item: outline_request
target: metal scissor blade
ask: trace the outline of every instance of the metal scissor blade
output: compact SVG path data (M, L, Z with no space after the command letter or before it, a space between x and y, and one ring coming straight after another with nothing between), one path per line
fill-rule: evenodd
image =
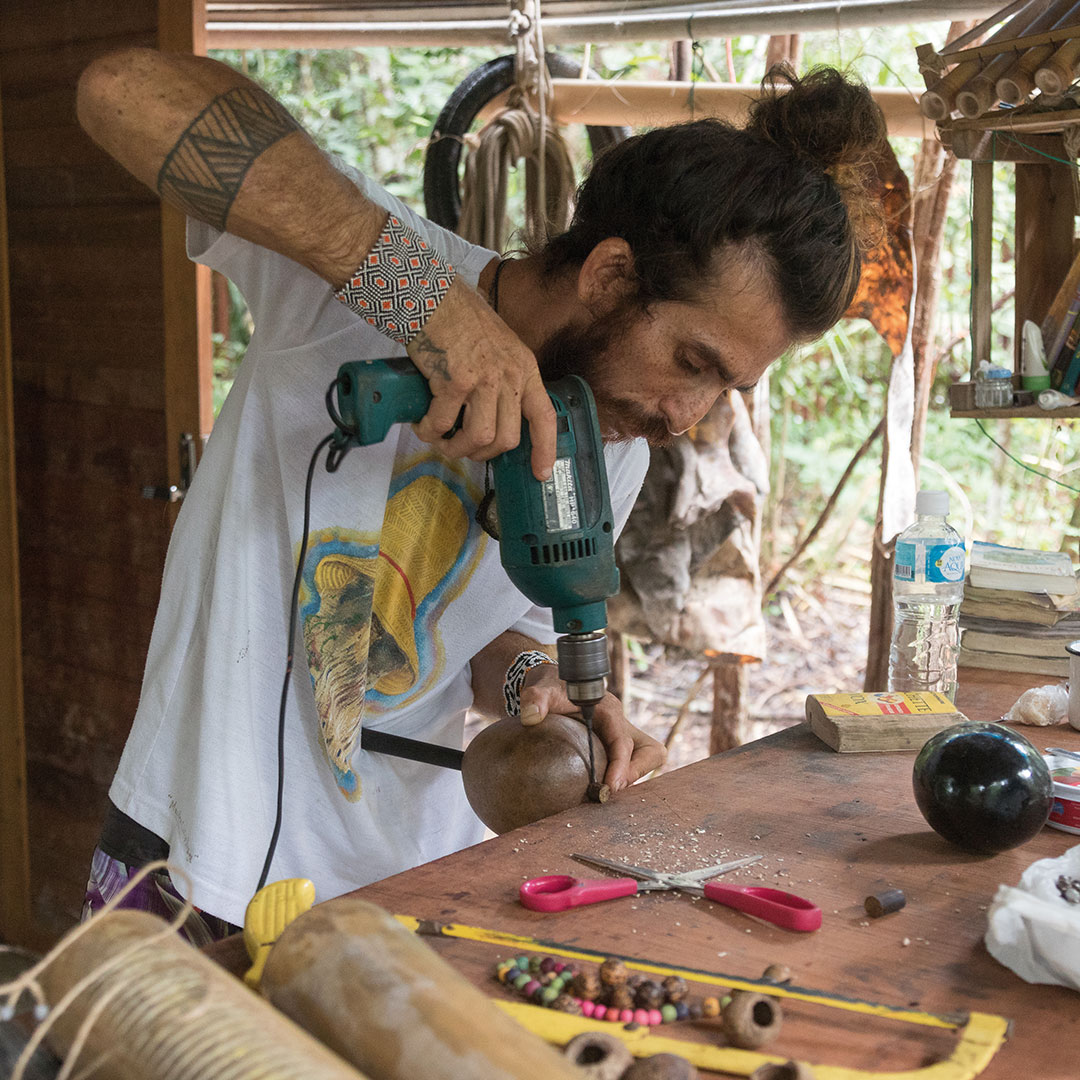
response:
M606 869L630 876L646 882L665 879L669 876L650 869L613 861L598 857L579 854L571 854L570 857L586 865L602 869Z
M669 879L670 883L677 888L681 884L690 885L700 883L721 875L729 871L760 861L764 856L759 854L734 860L702 869L673 875Z

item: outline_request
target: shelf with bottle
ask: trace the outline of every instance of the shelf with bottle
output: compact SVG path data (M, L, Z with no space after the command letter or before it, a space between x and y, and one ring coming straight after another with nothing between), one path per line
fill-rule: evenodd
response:
M1080 4L1073 0L1016 1L939 50L925 44L917 50L927 89L919 102L924 115L936 121L940 141L958 157L971 163L972 280L971 293L971 381L950 387L951 415L967 417L1080 416L1080 406L1046 411L1021 397L1005 408L976 408L973 398L974 382L981 363L1009 365L1015 390L1020 389L1022 327L1029 319L1044 329L1053 302L1075 261L1076 172L1074 135L1080 131L1080 104L1066 93L1051 94L1048 89L1057 78L1066 91L1080 65ZM1015 174L1014 227L1015 290L1014 303L1014 354L1010 361L993 355L991 321L993 290L994 167L1000 162L1012 166Z

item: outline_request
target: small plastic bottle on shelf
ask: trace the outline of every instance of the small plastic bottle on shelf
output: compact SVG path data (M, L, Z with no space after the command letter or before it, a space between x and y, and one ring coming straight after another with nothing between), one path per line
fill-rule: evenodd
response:
M975 406L980 409L1009 407L1013 404L1014 390L1012 382L1012 371L1007 368L991 365L984 359L979 365L975 381Z
M938 691L951 699L955 696L959 647L959 607L962 600L965 571L965 549L963 539L947 521L949 505L948 492L921 489L916 496L916 521L899 535L895 549L893 591L894 598L893 631L890 651L888 689L898 691Z

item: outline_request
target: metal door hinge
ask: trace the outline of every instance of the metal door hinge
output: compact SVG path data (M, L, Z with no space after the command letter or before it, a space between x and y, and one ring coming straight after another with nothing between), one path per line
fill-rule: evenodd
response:
M171 503L181 501L186 494L192 480L196 466L195 440L192 434L186 432L181 434L179 441L180 469L180 485L146 485L141 490L142 498L164 500Z

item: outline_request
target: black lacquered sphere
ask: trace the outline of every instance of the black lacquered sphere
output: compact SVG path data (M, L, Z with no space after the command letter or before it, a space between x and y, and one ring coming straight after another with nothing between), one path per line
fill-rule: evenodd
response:
M1044 825L1051 810L1053 785L1049 770L1037 749L1023 736L1005 725L969 721L948 728L930 738L917 756L912 774L915 799L928 824L948 841L970 852L992 854L1014 848L1032 838Z

